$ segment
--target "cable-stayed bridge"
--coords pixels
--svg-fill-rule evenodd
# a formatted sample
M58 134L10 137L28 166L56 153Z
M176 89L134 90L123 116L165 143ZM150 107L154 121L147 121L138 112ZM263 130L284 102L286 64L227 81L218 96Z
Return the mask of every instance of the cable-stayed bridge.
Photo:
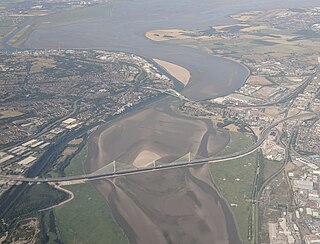
M176 160L171 163L163 163L159 160L153 161L147 164L145 167L137 168L129 164L117 162L112 162L92 173L83 175L54 178L31 178L15 175L0 175L0 178L20 182L55 182L59 183L66 182L77 182L82 183L88 181L97 180L107 178L116 178L114 177L146 173L156 171L165 170L183 167L191 167L193 166L226 161L243 157L252 153L260 147L272 129L278 125L288 120L295 119L303 120L316 117L319 118L319 114L309 113L302 114L299 114L288 117L275 122L271 125L262 131L256 143L243 150L227 155L214 157L202 158L189 153Z
M185 163L189 163L197 159L203 159L203 157L194 154L190 152L186 154L169 163L165 163L160 160L154 160L140 167L135 167L134 165L126 163L115 161L109 163L97 170L92 173L88 175L94 176L98 176L102 174L110 173L114 173L133 170L155 169L161 168L167 166L178 166Z
M177 159L170 163L164 163L159 160L153 161L147 164L143 167L137 168L130 164L114 161L102 167L94 172L87 174L82 175L61 177L53 178L32 178L10 175L0 175L0 178L21 182L38 183L65 183L71 184L86 183L84 182L108 178L113 178L123 176L139 174L158 171L184 167L188 167L210 163L219 162L230 160L236 158L242 157L251 153L258 148L253 148L247 153L243 154L235 153L232 155L217 157L206 158L202 158L191 153L187 153L187 154Z

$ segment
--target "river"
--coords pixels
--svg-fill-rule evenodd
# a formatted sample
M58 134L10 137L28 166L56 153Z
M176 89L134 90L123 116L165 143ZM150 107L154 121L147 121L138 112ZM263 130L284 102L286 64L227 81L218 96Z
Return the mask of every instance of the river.
M129 1L118 1L108 4L104 17L84 22L55 27L38 28L32 32L24 44L24 48L75 48L104 49L134 53L150 59L155 58L171 62L182 66L191 72L191 80L181 93L193 100L201 100L229 94L242 86L248 75L248 70L241 65L226 59L220 58L190 47L183 47L173 43L156 43L145 38L145 32L153 29L168 28L206 29L209 25L224 24L233 22L227 16L232 13L259 8L268 8L275 5L296 6L302 3L296 0L283 1L243 0L205 0L201 1L189 0L133 0ZM109 204L117 221L124 230L131 243L241 243L234 218L228 205L218 192L211 178L208 167L204 165L190 169L178 169L163 173L154 172L143 175L120 177L113 180L101 180L93 183ZM86 168L89 173L114 160L131 164L142 151L153 151L164 161L173 160L190 151L205 156L211 155L222 149L228 141L228 136L213 129L211 121L202 119L192 119L175 113L172 109L175 99L167 98L120 119L102 126L96 132L91 134L88 141L89 151ZM208 149L208 144L215 146Z

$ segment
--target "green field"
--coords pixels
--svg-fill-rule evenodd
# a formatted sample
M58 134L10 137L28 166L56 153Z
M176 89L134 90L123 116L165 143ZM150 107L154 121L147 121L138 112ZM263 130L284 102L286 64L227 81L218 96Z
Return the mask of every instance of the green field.
M266 180L276 172L282 167L283 162L272 161L270 160L264 159L264 165L263 174L263 178L264 182Z
M83 163L87 156L87 152L88 150L86 146L71 160L71 161L69 165L65 168L64 172L66 176L75 175L82 175L84 171L83 168Z
M55 225L55 219L54 215L53 210L48 211L42 212L40 216L39 216L41 232L40 231L39 242L42 243L44 242L50 244L54 244L58 242L59 238L56 226Z
M253 188L257 161L255 152L242 158L214 164L210 164L210 170L215 183L224 197L232 207L231 207L236 219L241 237L244 243L248 243L248 233L249 217L251 210L250 205L250 201ZM246 134L235 132L231 132L231 140L227 148L221 153L227 154L238 151L247 146L253 144L251 136Z
M225 147L223 151L218 154L220 155L227 155L241 150L253 145L254 142L252 136L246 133L236 132L231 131L229 132L230 136L230 140L229 144Z
M58 227L62 240L66 243L129 243L123 232L113 218L111 211L104 197L89 183L86 184L74 185L66 187L65 188L71 191L75 194L75 198L70 202L61 207L55 208L55 213ZM74 157L69 166L65 170L66 175L83 174L83 163L87 153L87 148L85 147L78 155Z
M318 44L319 40L315 38L311 38L305 35L298 35L289 30L267 29L256 34L253 32L240 35L240 38L234 39L226 39L205 40L198 43L195 45L201 48L208 48L214 51L223 50L226 56L240 58L249 54L261 55L265 55L270 52L276 57L285 57L290 56L291 53L297 53L303 60L315 62L314 58L319 50ZM310 53L310 50L315 50L315 53Z

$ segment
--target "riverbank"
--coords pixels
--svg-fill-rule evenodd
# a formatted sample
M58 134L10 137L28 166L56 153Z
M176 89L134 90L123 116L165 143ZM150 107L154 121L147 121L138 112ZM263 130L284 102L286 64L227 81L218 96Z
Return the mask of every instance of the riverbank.
M170 171L166 174L158 173L141 176L121 177L114 181L101 180L94 183L96 187L108 203L116 220L124 230L131 242L158 243L183 241L189 243L195 240L199 243L217 242L234 243L240 243L234 221L229 209L221 206L227 205L217 194L213 184L206 174L198 172L190 173L188 169ZM192 76L189 82L181 92L187 97L193 100L202 100L230 93L242 86L244 80L247 76L247 72L236 63L209 55L198 50L174 45L155 44L144 37L145 28L154 29L153 22L158 20L154 15L155 11L146 11L142 14L132 14L125 10L138 11L145 8L136 7L131 3L117 3L111 14L103 19L64 26L40 28L33 31L22 46L26 48L78 48L97 48L133 53L149 58L154 58L178 65L188 70ZM133 137L141 138L141 142L147 144L152 141L153 148L141 148L139 152L161 149L164 153L163 162L169 162L191 151L196 152L213 153L210 149L215 145L219 148L226 143L222 135L213 131L207 132L209 124L202 121L182 118L169 114L159 102L155 110L147 114L150 123L140 124L141 118L134 112L115 120L118 125L113 128L107 138L113 137L118 139L121 147L115 151L111 152L106 143L100 143L101 154L101 165L90 166L93 170L105 165L111 157L127 162L139 156L127 152L137 150ZM99 154L97 149L90 152L90 147L95 147L94 143L89 143L89 157ZM96 130L105 130L113 123L107 123ZM174 98L165 98L165 102L169 107ZM132 122L127 120L131 115L136 116L137 120ZM129 21L123 22L123 12ZM208 168L204 165L201 170L208 172ZM148 8L149 3L142 3ZM136 131L144 131L141 135ZM68 36L64 33L73 33ZM154 151L157 155L161 156L158 152ZM151 123L157 120L157 124ZM152 12L152 16L147 15Z
M184 34L190 33L190 32L180 29L160 29L158 30L152 30L145 33L145 36L149 39L156 42L159 42L171 40L180 40L189 39L190 37Z
M200 166L191 170L183 168L169 171L164 174L160 172L154 172L146 173L143 177L135 175L136 176L119 177L111 181L107 180L98 181L95 184L97 188L106 198L118 223L124 228L131 243L165 243L169 242L176 243L190 243L195 240L199 243L240 243L233 217L225 202L220 198L211 181L208 168Z
M65 202L54 207L55 215L57 220L57 224L62 240L67 243L81 242L92 243L128 243L128 241L122 230L114 220L112 214L111 210L105 201L103 196L89 183L85 184L63 186L64 191L68 191L73 196L72 201ZM65 169L65 175L83 174L84 163L87 156L87 147L85 146L71 161L69 165Z
M125 163L129 165L142 166L159 159L163 163L169 163L190 152L193 154L203 157L211 156L223 149L229 140L229 137L224 133L215 129L211 120L206 118L194 117L184 115L175 111L171 104L179 102L174 98L170 97L166 97L143 108L120 118L109 122L101 126L88 137L89 155L86 165L86 173L91 173L114 161Z
M226 203L222 204L208 174L209 170L207 166L201 166L198 171L190 173L189 169L180 169L169 171L165 174L159 172L147 173L142 177L138 175L117 178L113 180L100 180L93 183L99 192L105 197L109 204L116 220L125 231L131 243L159 243L167 241L161 233L165 231L170 239L174 241L183 240L188 237L192 239L197 238L198 243L207 243L209 239L226 242L232 239L234 243L240 243L231 213ZM86 172L92 172L115 160L119 162L126 162L129 168L132 163L136 166L144 166L154 160L158 159L158 163L169 163L191 151L193 154L202 153L208 154L208 140L211 140L212 149L220 150L219 144L225 144L229 138L213 129L212 122L205 119L194 118L176 114L170 107L175 98L169 97L155 104L113 123L109 123L99 128L89 136L88 142L89 150L86 165ZM204 231L196 224L203 220L208 229L199 237L198 233ZM226 220L219 223L215 222L216 218ZM186 212L192 217L184 219ZM178 220L181 231L176 230ZM212 216L205 219L200 216ZM175 208L180 205L180 212ZM142 161L141 155L146 156ZM207 188L210 193L205 193ZM161 201L164 205L158 205Z
M156 63L163 67L165 70L179 81L185 86L189 83L191 76L190 72L186 69L176 64L171 63L163 60L157 59L153 59Z

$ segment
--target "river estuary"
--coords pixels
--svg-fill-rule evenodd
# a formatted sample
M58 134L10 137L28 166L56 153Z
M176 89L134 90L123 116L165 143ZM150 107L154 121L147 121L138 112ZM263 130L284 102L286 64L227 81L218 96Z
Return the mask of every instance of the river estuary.
M214 56L193 48L179 46L173 43L156 43L144 37L148 30L172 28L205 29L209 26L233 21L225 17L232 13L254 9L258 6L267 8L277 1L241 0L206 0L202 1L188 0L169 1L165 0L133 0L131 1L116 1L107 5L105 17L84 22L55 27L39 28L31 33L23 47L28 48L77 48L100 49L129 52L151 59L159 59L177 64L189 70L191 74L191 80L181 93L193 100L201 100L229 94L241 87L249 74L247 69L241 65L232 61ZM122 177L111 180L101 180L94 183L99 192L103 195L113 211L113 215L132 243L241 243L233 215L225 200L219 195L213 182L207 165L187 169L178 169L162 172L154 172L141 175ZM227 135L214 129L212 121L184 116L175 112L171 105L177 102L174 98L164 98L122 118L102 126L90 135L88 142L89 151L86 166L86 172L92 172L115 160L132 165L141 154L153 155L164 162L169 162L180 157L189 152L205 157L210 156L224 148L229 139ZM294 0L289 3L295 6L300 3ZM283 1L283 6L290 1Z

